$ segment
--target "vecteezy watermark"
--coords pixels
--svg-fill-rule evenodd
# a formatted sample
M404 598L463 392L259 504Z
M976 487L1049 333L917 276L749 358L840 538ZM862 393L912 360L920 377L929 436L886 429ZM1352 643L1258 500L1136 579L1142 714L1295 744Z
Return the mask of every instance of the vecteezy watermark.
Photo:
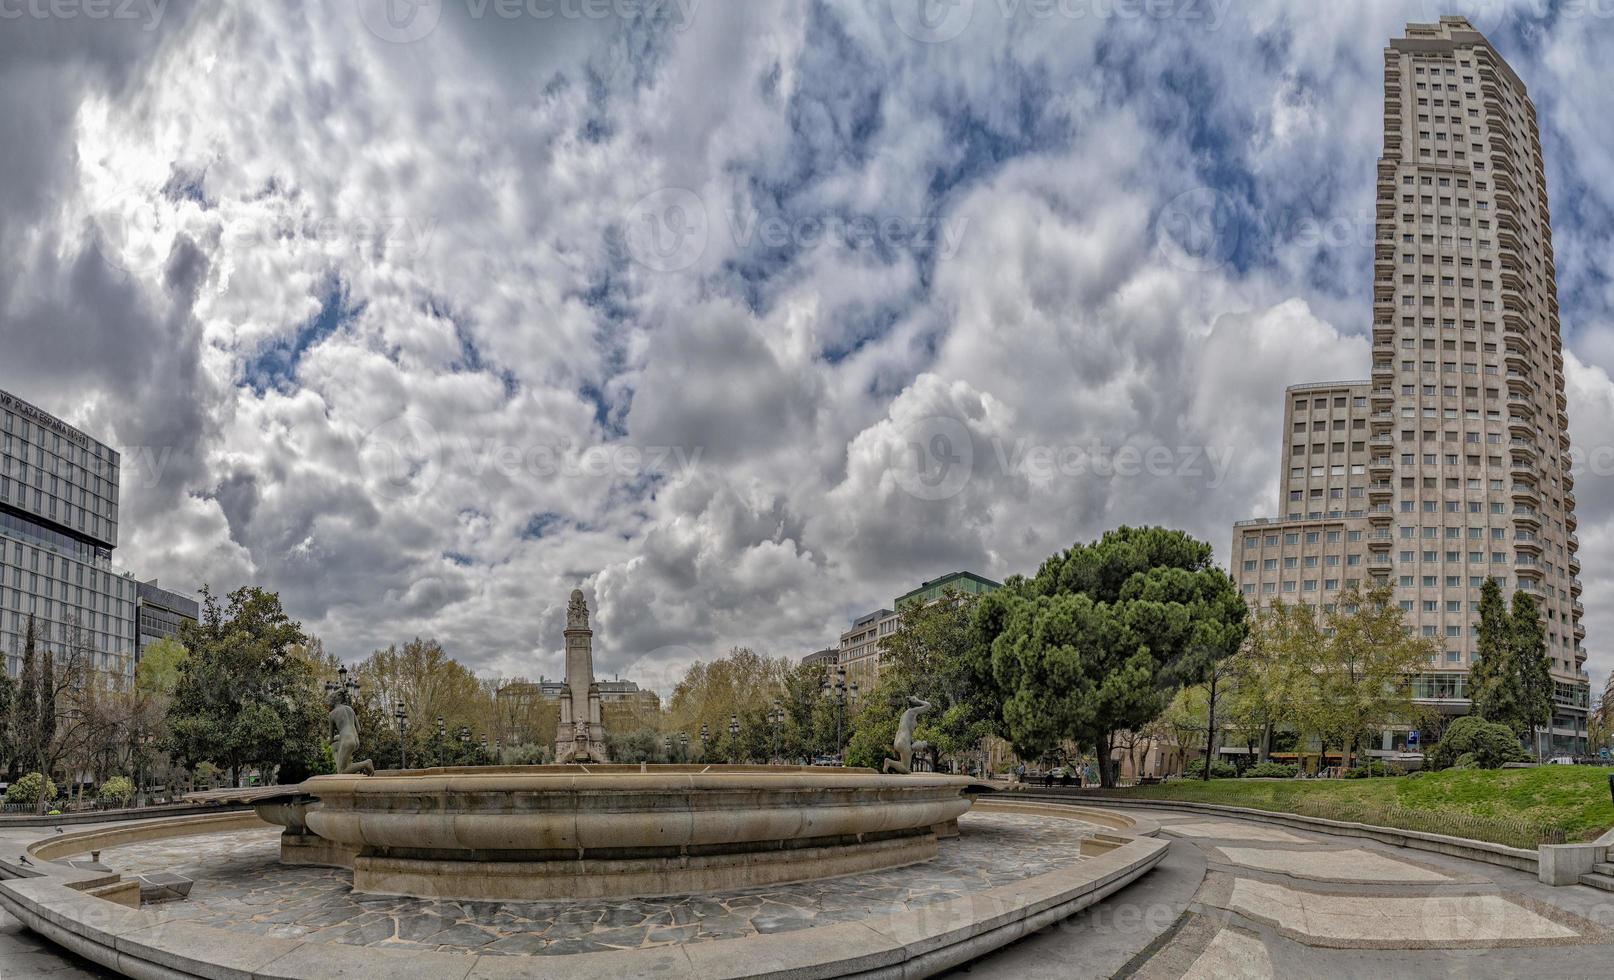
M891 15L901 33L921 43L941 43L956 39L979 18L994 16L1004 20L1048 21L1117 20L1155 21L1179 20L1201 25L1208 31L1219 30L1234 0L888 0Z
M688 269L700 260L708 244L709 224L704 204L694 191L679 186L657 189L634 202L622 221L628 253L640 264L654 271L671 272Z
M160 26L169 0L0 0L0 21L25 19L34 20L79 20L128 22L138 24L141 30L150 31Z
M974 447L972 435L962 421L949 416L930 416L911 423L902 430L897 458L893 462L893 475L899 486L912 496L929 501L951 498L961 491L972 477L974 465Z
M566 442L517 444L495 439L447 441L429 422L416 416L400 416L378 425L365 436L359 450L359 471L384 499L410 500L430 492L448 471L476 481L499 477L509 480L579 479L636 481L652 479L683 481L699 464L704 448L679 446L646 446L623 443L576 445Z
M991 452L977 453L975 438L961 420L946 415L926 417L905 427L890 466L896 483L912 496L927 502L955 497L978 475L1017 476L1042 487L1062 480L1089 479L1102 480L1156 478L1191 481L1210 490L1222 486L1234 457L1233 447L1109 444L1100 439L1060 445L994 437L983 440Z
M1166 203L1157 214L1154 224L1155 248L1165 262L1191 272L1211 272L1229 261L1239 245L1242 229L1232 202L1212 188L1199 187L1176 196Z
M828 245L851 250L909 251L932 254L941 261L953 258L959 250L970 220L963 217L949 219L933 215L913 218L897 215L848 214L841 212L764 215L754 209L729 208L719 227L728 234L730 246L743 253L757 249L807 251ZM688 188L667 186L636 200L620 221L628 253L636 262L655 272L685 271L700 261L711 240L713 224L702 197Z
M229 248L252 250L289 241L331 250L355 251L371 256L381 247L402 258L417 260L424 256L436 231L435 219L385 215L322 216L241 209L230 206L213 208L198 220L220 229L219 239ZM177 204L158 191L129 186L108 195L95 205L89 218L94 228L93 245L107 264L134 277L155 274L165 265L173 239L185 220Z
M476 21L491 19L508 21L522 19L538 21L569 20L602 21L607 19L648 21L673 31L683 31L692 24L701 0L358 0L359 17L372 34L384 41L401 44L416 42L430 36L440 23L446 2L463 4L465 18Z
M385 215L328 216L273 214L241 214L225 218L222 238L228 245L248 249L275 245L283 241L297 241L329 249L361 251L366 254L373 254L382 247L399 258L416 259L423 258L436 231L436 219Z
M411 499L427 493L435 487L443 472L445 447L436 429L426 420L417 416L400 416L381 423L368 433L361 444L358 459L360 471L368 484L383 498L395 501Z

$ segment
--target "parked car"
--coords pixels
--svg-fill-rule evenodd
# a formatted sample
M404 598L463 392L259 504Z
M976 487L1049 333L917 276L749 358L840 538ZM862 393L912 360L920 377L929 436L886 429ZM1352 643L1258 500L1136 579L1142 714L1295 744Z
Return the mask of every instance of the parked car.
M1550 759L1547 764L1552 765L1572 765L1576 764L1576 760L1572 757L1568 756L1558 756Z

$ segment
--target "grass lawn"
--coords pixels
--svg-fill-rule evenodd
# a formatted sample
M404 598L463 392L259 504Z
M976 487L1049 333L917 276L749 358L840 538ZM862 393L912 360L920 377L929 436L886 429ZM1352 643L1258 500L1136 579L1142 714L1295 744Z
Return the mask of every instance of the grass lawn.
M1269 780L1265 779L1175 780L1165 784L1112 791L1118 795L1222 804L1381 823L1381 817L1404 829L1435 830L1429 820L1452 817L1452 834L1526 847L1529 830L1560 831L1568 842L1592 839L1614 825L1608 778L1613 769L1583 766L1543 766L1531 769L1485 770L1449 770L1416 776L1350 780ZM1411 820L1395 821L1404 811L1418 811ZM1496 824L1496 833L1486 833L1488 823Z

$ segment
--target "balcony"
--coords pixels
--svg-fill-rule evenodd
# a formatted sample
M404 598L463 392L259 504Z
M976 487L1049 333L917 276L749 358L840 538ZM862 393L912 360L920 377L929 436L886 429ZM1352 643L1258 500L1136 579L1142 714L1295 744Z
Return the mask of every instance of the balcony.
M1388 481L1374 481L1367 486L1369 500L1384 500L1393 498L1394 490L1393 485Z
M1367 560L1367 568L1371 571L1382 572L1387 573L1393 569L1393 562L1388 552L1370 554Z
M1530 555L1539 556L1542 552L1542 544L1540 540L1533 537L1525 538L1520 538L1516 536L1514 543L1516 553L1524 553Z
M1540 514L1533 508L1515 506L1512 516L1515 523L1529 525L1539 529L1541 525Z
M1393 473L1394 465L1392 457L1377 457L1370 460L1368 464L1369 473L1375 475Z
M1570 592L1573 597L1579 597L1582 593L1582 584L1578 578L1570 580Z
M1514 483L1511 487L1511 492L1513 499L1525 502L1532 506L1540 506L1540 495L1537 487L1527 483Z

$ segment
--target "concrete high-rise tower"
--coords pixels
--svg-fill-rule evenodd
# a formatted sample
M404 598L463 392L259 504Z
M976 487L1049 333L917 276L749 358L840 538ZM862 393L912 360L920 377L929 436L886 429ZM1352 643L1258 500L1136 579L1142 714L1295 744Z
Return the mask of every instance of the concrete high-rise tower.
M1479 589L1487 577L1533 594L1542 606L1556 691L1551 741L1554 752L1583 752L1589 688L1584 662L1580 569L1550 216L1536 115L1524 84L1485 38L1461 17L1445 17L1437 24L1412 24L1384 52L1384 146L1378 165L1371 380L1301 384L1286 391L1279 518L1240 522L1233 533L1233 573L1248 601L1329 604L1343 588L1391 584L1412 628L1442 644L1440 652L1413 684L1417 700L1454 715L1468 711L1467 671L1474 658ZM1401 735L1387 734L1383 748L1399 747Z

